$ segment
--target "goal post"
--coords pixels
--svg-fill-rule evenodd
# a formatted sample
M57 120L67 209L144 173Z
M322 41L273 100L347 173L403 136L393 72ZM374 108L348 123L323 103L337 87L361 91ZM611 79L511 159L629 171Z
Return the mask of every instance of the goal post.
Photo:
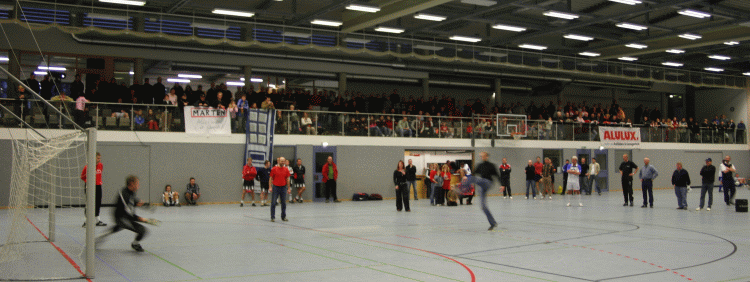
M96 223L95 219L96 181L96 177L97 165L96 160L97 146L96 142L97 138L97 130L92 127L86 130L87 138L86 142L87 148L86 162L88 166L87 173L87 179L85 193L86 193L85 214L86 218L85 243L85 276L89 278L94 278L94 274L96 260L95 255L95 231Z

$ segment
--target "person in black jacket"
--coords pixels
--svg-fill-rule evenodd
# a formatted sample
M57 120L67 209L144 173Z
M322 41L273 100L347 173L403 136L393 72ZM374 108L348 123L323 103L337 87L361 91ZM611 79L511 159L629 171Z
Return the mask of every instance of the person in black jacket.
M408 159L408 164L405 168L406 172L407 190L407 198L408 196L408 191L412 189L413 189L414 199L415 201L418 200L418 194L416 182L416 168L413 164L411 159Z
M294 200L290 200L291 204L295 199L299 203L303 203L302 193L306 190L304 177L306 172L306 169L304 165L302 165L302 160L297 158L296 165L292 167L293 171L293 186L297 188L298 192L296 197Z
M493 177L498 179L500 181L501 179L496 167L496 165L488 161L489 156L487 152L481 152L480 155L482 162L475 167L473 177L471 178L475 184L479 186L482 209L486 216L490 224L489 230L492 230L498 225L487 207L486 198L487 193L492 187L493 181Z
M503 158L502 160L502 164L500 166L500 180L501 190L503 190L503 194L504 198L509 197L512 199L511 189L510 184L510 179L511 167L507 162L507 158Z
M713 201L713 190L716 173L716 168L712 164L712 159L708 158L706 161L706 165L701 169L700 174L702 177L702 184L700 202L699 206L695 211L700 211L704 206L706 193L708 193L709 198L707 207L706 211L710 211Z
M676 194L679 207L677 209L683 210L687 210L687 203L686 199L687 195L687 188L691 183L689 175L687 171L682 168L682 163L678 162L676 165L676 169L673 174L671 182L675 189Z
M531 160L529 160L528 163L527 167L525 167L526 181L526 199L530 198L529 197L529 190L533 191L532 192L533 198L536 199L536 191L535 187L536 183L535 176L536 176L535 169Z
M117 200L116 207L114 211L115 225L109 232L104 234L97 238L97 245L103 242L106 237L124 229L130 230L138 234L130 246L139 253L144 251L139 242L146 236L147 232L146 228L138 222L153 224L158 223L155 220L142 218L135 214L135 207L144 205L136 196L136 193L139 188L139 179L133 175L126 176L126 186L119 193Z
M410 212L409 201L409 188L407 184L406 170L404 166L404 161L399 160L397 167L393 174L393 181L395 185L396 197L396 203L397 211L401 211L403 206L406 210L406 212Z
M271 172L270 165L270 161L266 160L264 163L264 167L257 169L257 174L255 179L259 181L261 188L261 206L267 206L269 205L266 201L269 188L270 170Z

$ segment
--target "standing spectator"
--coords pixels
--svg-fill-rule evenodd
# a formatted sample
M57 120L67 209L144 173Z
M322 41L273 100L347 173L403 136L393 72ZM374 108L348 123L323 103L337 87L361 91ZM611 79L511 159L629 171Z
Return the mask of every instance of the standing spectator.
M273 185L268 192L272 193L271 204L271 221L275 222L275 210L277 199L281 204L281 215L282 221L288 221L286 215L286 208L285 193L291 193L291 189L289 185L290 174L288 168L285 167L285 157L280 157L278 163L279 165L272 168L269 178L269 186Z
M271 97L269 96L267 96L265 100L261 103L261 109L267 109L265 110L275 109L274 103L271 101Z
M737 125L736 130L737 130L736 135L737 140L737 144L744 144L745 142L745 134L746 126L744 122L744 121L741 120Z
M242 197L240 203L240 207L244 207L244 200L247 193L251 193L252 202L252 206L256 206L255 203L254 180L257 176L257 170L252 165L252 158L248 158L246 163L243 167L242 175L243 181Z
M205 94L201 94L199 98L194 104L195 107L209 107L210 105Z
M165 190L162 196L163 200L163 206L167 207L172 206L180 206L179 201L179 194L176 192L172 191L172 189L171 185L165 185Z
M581 167L578 163L577 157L573 156L571 159L572 162L569 167L567 172L568 172L567 190L569 191L572 197L577 194L578 196L579 206L583 206L581 200L581 194L579 182L580 178L581 171ZM570 199L567 204L567 206L570 206Z
M529 159L527 167L525 167L526 181L526 199L529 199L529 190L531 190L532 191L533 199L536 199L536 192L535 185L537 181L535 179L536 175L535 170L535 168L532 161L530 160Z
M30 114L30 108L28 107L30 103L28 101L29 96L26 92L26 88L22 85L18 85L17 90L14 95L15 101L13 101L13 110L16 115L22 119L23 119Z
M481 188L480 193L482 209L486 216L490 224L489 230L492 230L498 225L487 207L486 198L488 190L490 189L493 183L493 177L500 179L498 172L494 164L488 161L489 155L485 152L481 152L480 157L483 162L476 166L475 171L476 174L471 182L475 183Z
M534 178L536 185L537 192L542 195L543 200L545 196L543 192L540 188L542 183L542 169L544 165L543 164L540 157L536 157L536 162L534 163L535 173L535 178Z
M570 164L570 160L566 159L565 162L565 163L562 168L563 176L563 182L561 195L565 195L566 193L567 188L568 172Z
M730 156L725 156L724 160L720 166L722 186L723 186L725 204L729 205L733 205L736 191L735 183L733 175L736 173L736 166L730 163L731 160Z
M103 185L102 179L103 165L101 162L102 156L98 151L96 154L96 174L95 185L96 189L95 196L95 215L97 219L96 226L107 226L107 224L101 221L100 217L100 213L102 196L102 183ZM81 179L87 184L87 165L85 165L81 174ZM82 227L85 227L85 221Z
M270 161L266 160L264 163L264 167L257 170L257 174L256 178L259 182L261 187L261 206L267 206L266 200L269 189L269 179L271 170L270 167Z
M653 208L653 181L658 175L658 171L650 163L650 158L644 158L644 164L643 169L639 171L639 178L641 179L642 185L643 203L642 208L645 208L650 205L651 208Z
M415 167L412 162L412 158L408 160L408 165L405 169L406 173L407 189L407 200L409 195L408 191L409 192L412 188L413 190L414 200L417 201L418 199L418 193L416 183L416 167Z
M195 178L191 177L188 184L186 186L186 190L185 194L186 202L190 205L194 205L198 204L196 202L201 195L199 186L196 182Z
M157 77L157 83L154 84L151 89L152 91L151 96L153 99L153 103L157 103L159 101L164 97L167 92L166 93L166 88L162 83L162 77Z
M403 206L406 210L406 212L410 212L409 201L409 187L407 183L407 172L405 168L402 160L399 160L397 167L393 174L393 180L395 185L396 197L396 203L397 211L401 211Z
M511 167L507 162L507 158L503 158L502 163L499 168L500 168L500 180L501 190L503 190L503 194L504 198L508 197L512 200L512 196L510 184L510 179Z
M687 210L687 188L691 183L688 172L683 169L681 161L676 164L676 169L673 174L671 182L674 187L677 198L678 204L678 209Z
M435 204L436 206L436 198L437 192L435 192L439 189L442 189L442 182L438 184L438 179L440 176L440 172L436 163L432 163L434 164L430 164L430 170L428 171L429 187L431 188L430 193L430 204L434 206ZM442 181L442 178L439 179Z
M702 184L700 202L699 206L695 211L700 211L704 206L706 193L708 193L709 198L708 203L706 210L710 212L713 201L713 190L716 173L716 168L712 164L712 160L713 159L710 158L706 159L706 165L701 169L700 174L702 178Z
M580 179L581 193L586 193L586 195L591 195L591 187L589 186L588 177L588 172L590 167L586 162L586 158L582 157L580 161L580 165L581 169L580 174Z
M552 199L551 194L554 188L552 182L552 175L555 173L555 169L551 162L551 158L545 158L545 163L542 170L542 180L543 184L542 197L543 200L546 194L550 200Z
M450 168L448 164L444 164L442 167L441 173L441 177L443 180L442 191L440 191L441 196L440 200L439 205L442 205L444 201L445 201L447 205L447 197L451 187L450 186L452 175L450 172Z
M81 80L81 75L76 73L74 82L71 83L70 88L71 95L75 100L79 97L84 95L84 85Z
M285 163L284 164L286 168L287 168L289 172L290 178L287 185L289 190L288 195L288 199L289 203L294 203L292 200L292 195L291 190L294 183L293 174L294 176L294 170L289 159L286 159ZM284 200L283 198L282 201Z
M297 189L297 195L295 199L299 204L303 202L302 194L306 189L305 183L305 179L306 169L304 165L302 165L302 160L297 158L296 164L293 168L293 180L294 178L293 184Z
M631 161L630 162L627 154L623 154L623 161L619 167L619 171L621 175L621 184L622 182L624 200L625 202L623 206L627 206L629 201L630 206L633 207L633 193L632 186L633 176L638 169L637 165Z
M245 133L245 127L247 115L249 108L249 104L245 93L242 93L240 98L237 102L238 113L237 116L237 128L238 132L243 133Z
M337 167L333 160L332 156L328 156L326 164L323 165L322 170L323 179L322 180L325 186L324 190L324 194L326 199L325 202L329 204L329 198L333 198L334 203L340 202L337 198L336 187L337 183L338 173Z
M587 175L589 184L589 189L592 190L591 186L592 188L595 184L598 195L601 195L601 187L598 185L596 180L598 175L600 171L600 166L597 162L595 158L592 158L592 164L590 165L589 172Z
M86 103L90 102L90 101L86 99L84 95L80 95L76 100L76 104L74 113L74 117L75 121L79 126L84 127L85 122L86 118L85 112L86 106L85 108Z

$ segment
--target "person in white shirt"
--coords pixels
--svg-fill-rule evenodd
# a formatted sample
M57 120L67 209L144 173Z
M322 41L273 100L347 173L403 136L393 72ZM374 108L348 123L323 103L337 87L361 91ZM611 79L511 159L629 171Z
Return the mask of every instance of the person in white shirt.
M736 166L730 163L731 157L726 155L719 168L720 169L722 186L723 186L724 198L725 202L728 206L730 205L734 205L734 199L736 191L734 176L736 172Z
M576 193L578 196L579 206L583 206L581 200L579 180L580 178L579 176L581 172L581 167L578 163L578 160L576 156L572 156L571 163L567 171L568 175L567 184L567 191L569 191L572 198ZM567 206L570 206L570 201L568 201Z
M600 167L599 163L597 163L595 158L592 158L592 164L590 165L589 172L587 173L589 184L590 189L591 191L591 187L596 186L596 190L599 196L600 194L601 196L601 187L598 186L600 185L596 185L597 184L596 179L600 171Z

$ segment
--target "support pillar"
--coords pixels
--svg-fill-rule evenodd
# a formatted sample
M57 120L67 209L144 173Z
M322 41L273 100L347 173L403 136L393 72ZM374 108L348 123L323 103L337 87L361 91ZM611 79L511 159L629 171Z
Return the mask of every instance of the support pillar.
M144 59L142 58L136 58L134 64L134 68L133 73L134 71L133 77L133 81L136 82L136 80L139 84L143 83L144 75Z
M339 73L339 85L338 83L339 89L339 94L340 96L347 91L347 74L345 73Z
M669 104L669 100L666 93L664 93L661 95L661 113L663 115L657 118L663 119L665 115L666 117L668 114Z
M488 106L490 107L490 108L498 104L502 104L503 98L502 100L501 88L502 84L500 78L496 78L494 81L494 92L493 105Z
M424 98L428 98L430 96L429 87L429 77L422 79L423 95Z
M20 72L21 72L20 64L19 60L21 55L17 50L9 50L8 53L8 71L14 76L23 79L26 77L22 77ZM14 91L17 89L13 88L12 90ZM10 85L8 89L11 89Z
M133 29L134 31L143 32L145 31L145 22L146 20L145 15L141 14L138 14L133 16Z
M104 59L105 63L104 74L105 79L108 81L113 78L114 78L115 65L114 58L112 57L107 57L105 58Z
M249 88L248 86L252 85L252 67L250 66L244 66L243 69L243 76L245 80L245 86Z

